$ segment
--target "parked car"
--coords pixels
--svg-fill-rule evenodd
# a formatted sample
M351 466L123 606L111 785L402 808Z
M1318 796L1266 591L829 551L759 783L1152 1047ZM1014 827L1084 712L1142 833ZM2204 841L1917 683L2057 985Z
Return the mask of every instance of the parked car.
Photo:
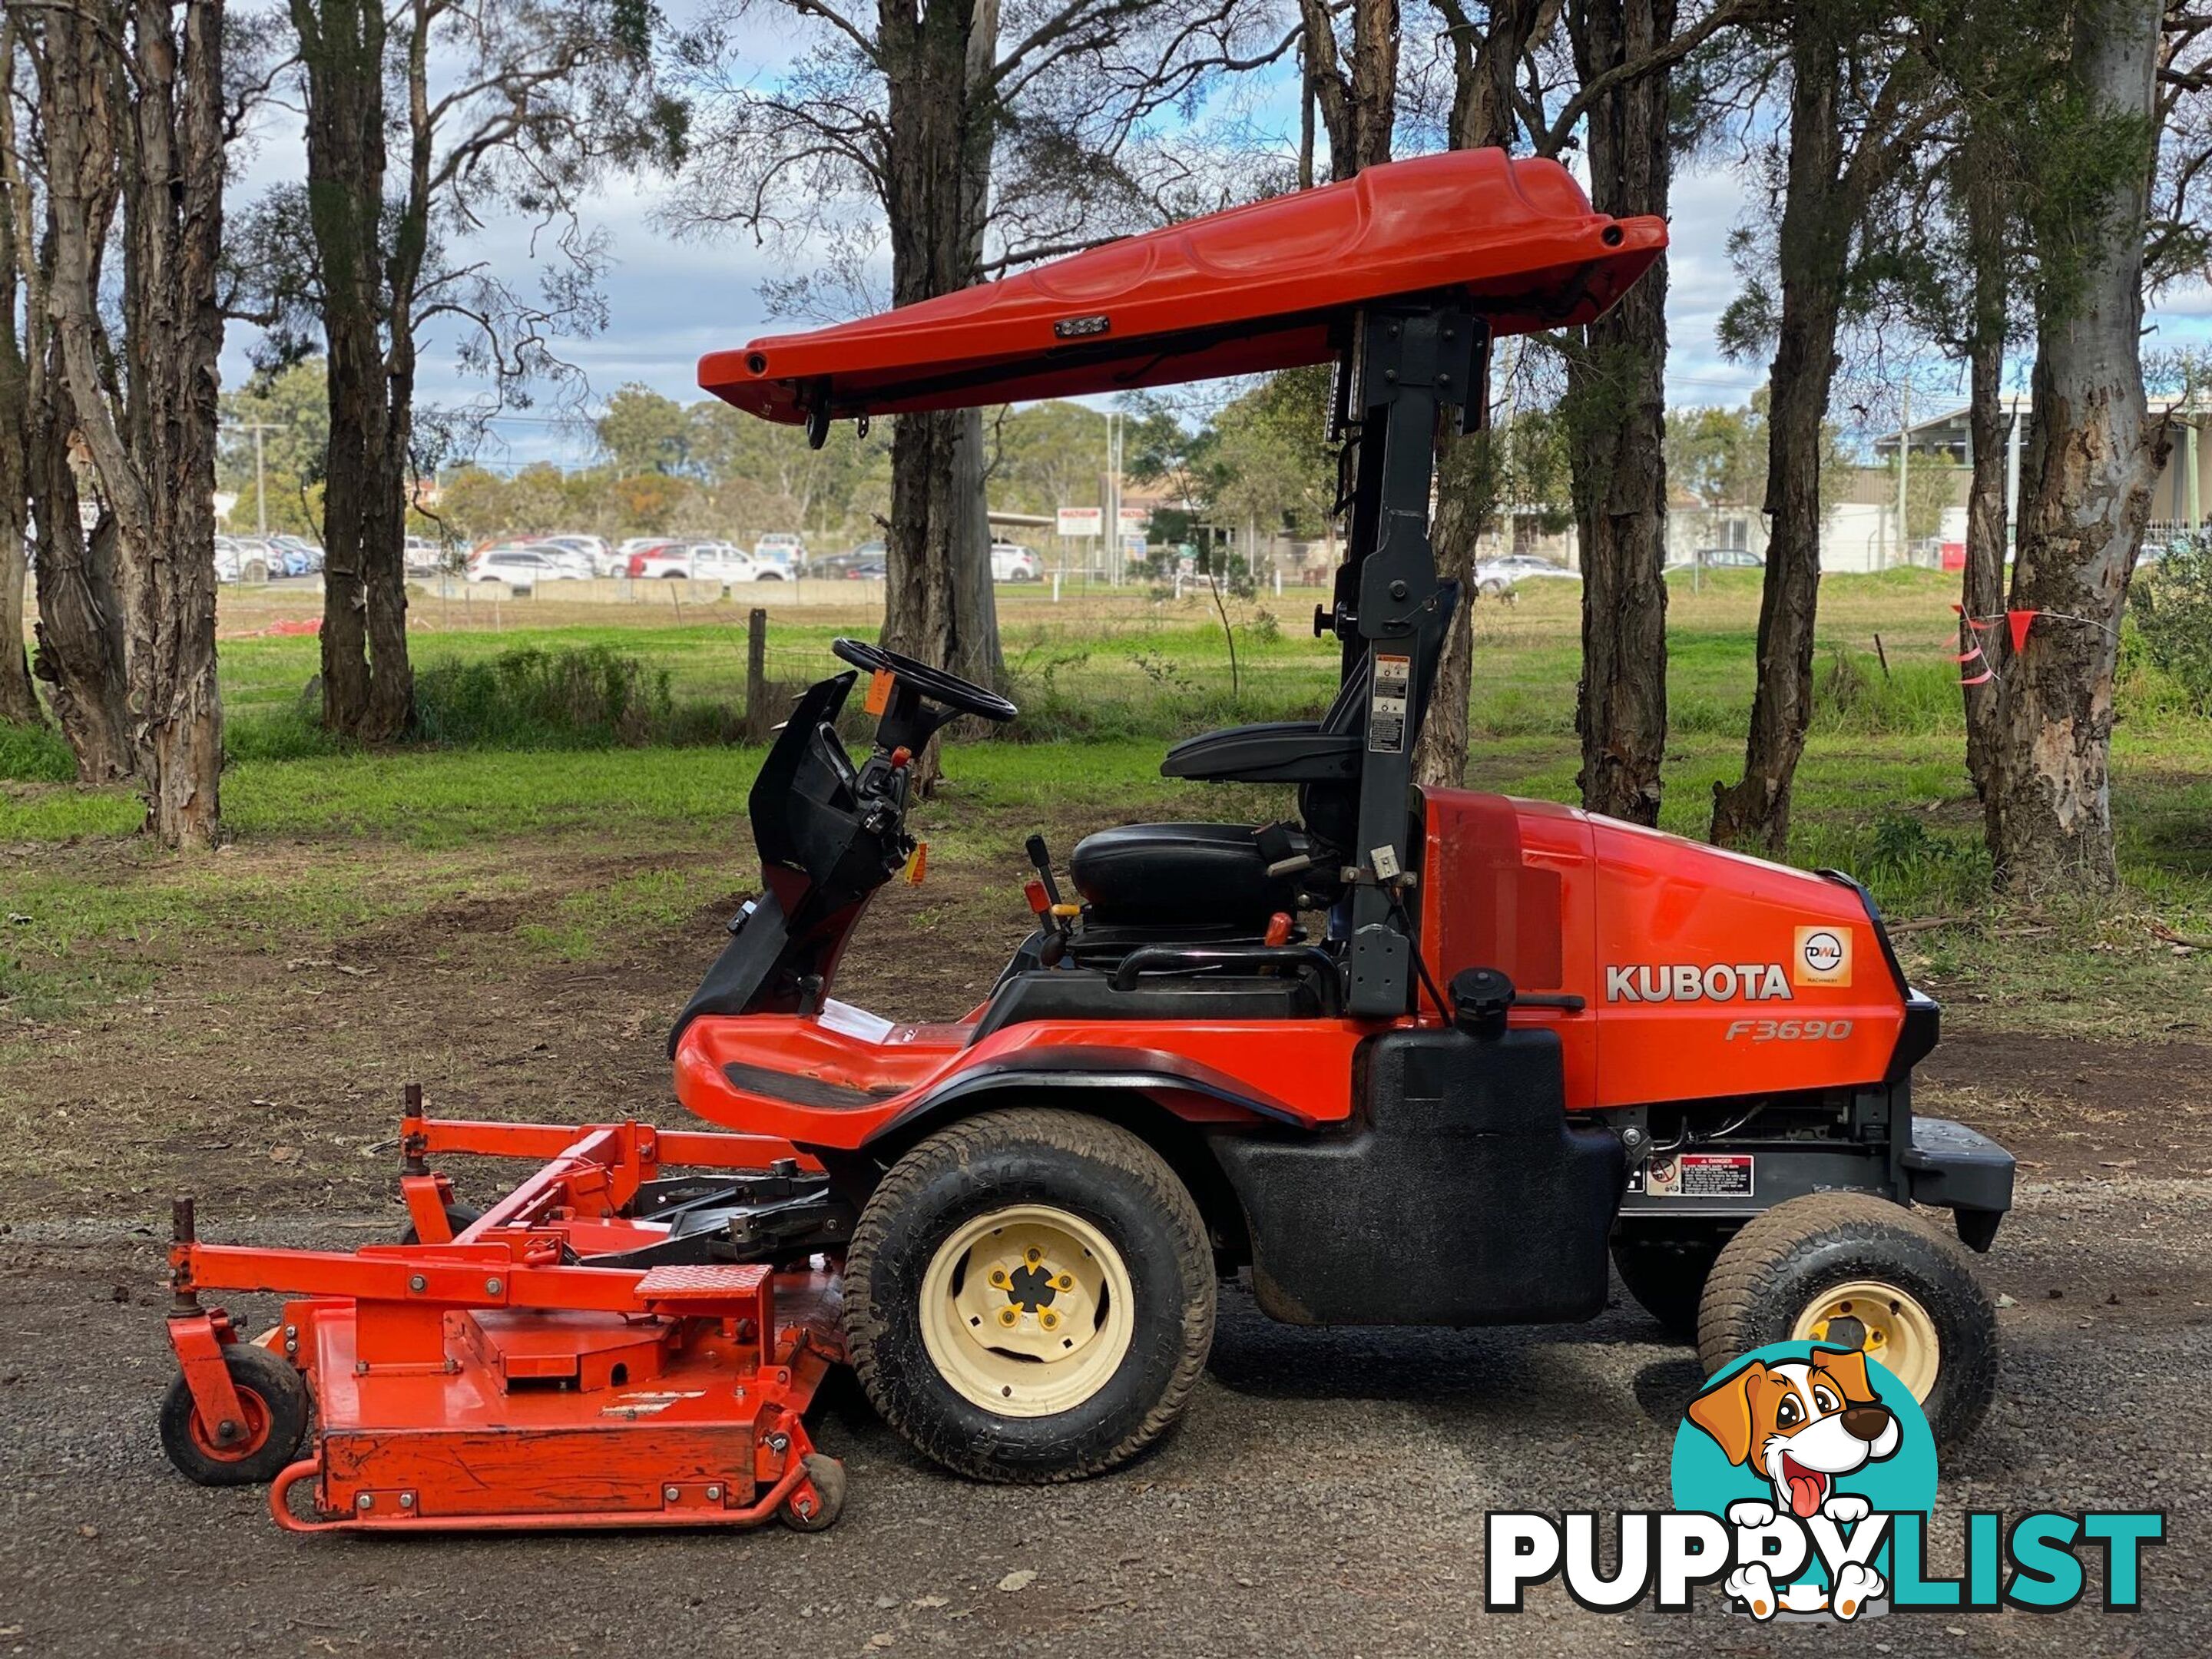
M404 565L409 574L426 574L436 573L446 562L445 550L439 543L430 538L418 536L405 537L404 547Z
M593 580L599 574L599 567L588 553L561 543L549 541L534 544L538 550L571 579L581 580Z
M766 565L772 564L781 569L787 576L795 577L807 569L808 562L802 538L795 532L769 532L760 537L751 555L756 562Z
M1479 594L1492 596L1504 592L1525 580L1565 580L1581 582L1581 574L1554 562L1528 555L1511 555L1495 560L1478 563L1474 574L1476 589Z
M847 580L884 580L887 575L887 563L882 559L861 560L848 567L843 574Z
M232 544L235 556L237 574L234 580L249 584L264 583L275 576L287 574L282 552L268 542L256 538L236 538Z
M885 544L878 538L860 544L848 552L817 557L810 560L807 566L807 574L816 577L842 579L848 575L855 565L867 563L882 564L885 557Z
M993 580L998 581L1028 581L1038 579L1042 565L1032 549L1017 544L994 541L990 549Z
M688 579L691 574L691 544L662 539L641 545L629 554L624 574L633 579Z
M1665 568L1671 572L1693 569L1764 568L1763 556L1748 550L1735 548L1708 548L1698 550L1687 558L1669 564Z
M726 585L787 580L787 574L781 567L759 561L742 549L723 541L691 544L691 575L695 580L718 581Z
M579 556L593 578L618 574L622 559L604 539L593 535L577 533L562 533L541 538L539 544L560 549Z
M497 544L476 554L471 562L469 580L478 582L501 581L518 591L529 590L542 583L580 579L562 556L564 550L527 543Z
M287 574L296 575L321 573L325 567L325 552L320 546L301 537L291 535L277 535L268 539L283 556Z

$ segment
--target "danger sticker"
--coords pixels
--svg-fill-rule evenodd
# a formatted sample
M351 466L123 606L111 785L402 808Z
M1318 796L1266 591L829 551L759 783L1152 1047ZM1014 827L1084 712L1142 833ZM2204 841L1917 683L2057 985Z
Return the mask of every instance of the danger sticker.
M1748 1154L1686 1153L1655 1158L1644 1172L1644 1191L1655 1197L1709 1198L1749 1198L1754 1194L1754 1159Z
M1410 656L1378 653L1375 656L1369 727L1369 750L1376 753L1400 753L1404 750L1410 696L1412 659Z

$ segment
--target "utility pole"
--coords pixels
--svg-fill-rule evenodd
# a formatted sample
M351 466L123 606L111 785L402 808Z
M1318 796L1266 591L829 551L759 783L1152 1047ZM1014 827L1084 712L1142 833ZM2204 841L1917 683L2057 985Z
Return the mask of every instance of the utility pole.
M1899 563L1909 562L1910 543L1907 514L1907 487L1911 424L1910 413L1910 381L1902 387L1899 443L1899 471L1897 507Z
M267 535L267 521L263 434L265 430L282 429L286 423L233 421L228 423L236 429L251 431L253 436L256 478L257 535L264 540Z
M1107 465L1103 532L1106 538L1107 574L1110 585L1120 586L1123 573L1123 556L1119 524L1121 502L1122 447L1121 416L1119 411L1110 410L1107 413Z

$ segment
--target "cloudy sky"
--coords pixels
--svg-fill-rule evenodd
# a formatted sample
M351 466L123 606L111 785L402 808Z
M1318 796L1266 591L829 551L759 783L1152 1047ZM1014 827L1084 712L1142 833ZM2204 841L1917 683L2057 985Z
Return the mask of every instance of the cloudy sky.
M608 233L613 258L605 282L610 325L599 336L562 342L562 355L587 375L592 401L633 381L686 402L698 396L695 370L699 356L793 324L771 319L761 295L763 282L789 274L742 238L715 245L673 240L656 226L653 215L672 186L663 179L611 180L590 204L590 217ZM1674 404L1740 404L1764 378L1764 366L1732 363L1717 349L1714 326L1738 286L1726 249L1729 234L1759 209L1751 194L1755 184L1727 166L1711 166L1679 177L1674 190L1670 252L1668 394ZM546 410L530 410L499 418L484 461L502 468L543 458L573 465L590 459L591 441L581 424ZM299 177L303 167L296 125L282 112L270 114L237 174L232 195L240 204L278 179ZM2200 284L2166 295L2150 319L2158 345L2212 344L2212 292ZM432 339L422 361L420 394L428 404L465 404L481 399L483 386L462 371L450 341ZM476 252L518 274L529 268L526 226L495 223L479 238ZM1954 394L1959 384L1946 368L1923 368L1912 398L1923 410ZM236 385L248 374L252 331L234 325L225 357L225 383ZM1285 132L1296 131L1295 74L1267 94ZM1881 420L1894 419L1894 406L1879 392L1856 392L1882 404Z

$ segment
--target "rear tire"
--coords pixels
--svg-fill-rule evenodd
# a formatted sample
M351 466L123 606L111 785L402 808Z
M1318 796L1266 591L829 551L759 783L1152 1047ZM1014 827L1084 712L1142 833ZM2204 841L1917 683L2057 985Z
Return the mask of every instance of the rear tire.
M939 1131L902 1158L875 1189L854 1231L845 1267L844 1323L848 1352L865 1392L884 1419L915 1448L950 1469L978 1480L1036 1484L1080 1479L1116 1468L1165 1433L1182 1412L1210 1352L1216 1301L1215 1269L1206 1227L1188 1192L1161 1157L1128 1130L1075 1112L1020 1108L988 1113Z
M1952 1446L1971 1437L1993 1399L2000 1364L1995 1307L1976 1279L1966 1249L1904 1206L1867 1193L1833 1192L1792 1199L1752 1219L1721 1252L1703 1294L1698 1326L1700 1359L1710 1376L1748 1351L1771 1343L1848 1331L1826 1336L1876 1358L1915 1389L1939 1445ZM1838 1297L1856 1301L1856 1311L1832 1319Z
M1673 1341L1689 1346L1697 1345L1701 1298L1715 1263L1730 1235L1725 1225L1680 1223L1673 1224L1623 1225L1613 1243L1613 1260L1626 1290Z

